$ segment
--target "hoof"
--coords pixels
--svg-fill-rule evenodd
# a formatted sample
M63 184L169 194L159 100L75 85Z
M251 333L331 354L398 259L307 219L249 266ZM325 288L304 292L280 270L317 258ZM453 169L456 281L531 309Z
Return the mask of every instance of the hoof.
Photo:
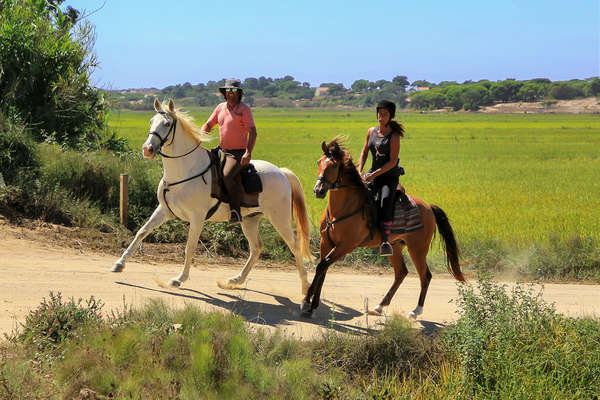
M408 314L408 318L416 320L418 316L422 314L423 312L423 308L419 306L409 313Z
M169 282L169 286L172 287L177 288L181 287L182 283L182 282L176 279L171 279Z
M240 287L240 283L238 279L232 278L229 279L225 281L219 280L217 282L218 287L222 289L236 289Z
M301 314L301 316L306 318L310 318L312 317L312 313L313 311L310 302L303 301L300 308Z
M125 265L126 264L117 262L112 268L110 271L116 273L124 271Z
M383 315L383 308L380 304L373 309L374 310L369 310L367 313L368 315L379 316Z

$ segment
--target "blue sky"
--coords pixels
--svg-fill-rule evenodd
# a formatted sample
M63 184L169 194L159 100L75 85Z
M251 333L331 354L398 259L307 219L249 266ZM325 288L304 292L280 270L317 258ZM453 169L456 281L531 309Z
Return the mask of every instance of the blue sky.
M195 84L228 77L280 77L291 75L300 82L310 82L313 87L325 82L343 83L347 88L357 79L390 80L397 75L406 75L411 82L422 78L431 82L513 78L522 79L545 77L554 80L581 79L600 75L600 9L598 0L572 0L567 2L555 0L485 1L337 1L219 1L177 0L171 1L107 0L103 8L87 19L95 25L97 36L95 50L101 67L94 73L94 84L103 88L116 89L151 87L162 88L168 85L188 82ZM64 4L89 13L101 6L105 0L66 0Z

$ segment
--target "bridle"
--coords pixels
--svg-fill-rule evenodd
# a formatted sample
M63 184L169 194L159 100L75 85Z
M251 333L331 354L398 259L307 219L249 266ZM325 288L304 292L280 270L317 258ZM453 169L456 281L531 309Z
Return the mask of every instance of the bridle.
M343 176L343 172L344 166L342 161L335 161L329 157L327 159L334 163L338 162L341 163L338 170L338 175L335 181L333 182L329 181L324 175L319 175L317 179L317 181L319 181L325 184L328 190L332 190L330 191L336 190L340 188L346 187L348 185L341 185L341 181Z
M177 122L178 121L176 118L172 118L165 110L161 110L156 113L160 114L167 119L172 119L172 123L166 136L162 138L159 133L154 130L149 132L149 134L154 135L159 138L160 144L158 150L158 154L165 158L174 159L184 157L190 154L196 150L200 146L200 142L192 149L186 153L181 155L175 156L170 156L165 154L161 151L164 144L169 140L169 136L172 134L171 141L166 145L171 145L175 138Z

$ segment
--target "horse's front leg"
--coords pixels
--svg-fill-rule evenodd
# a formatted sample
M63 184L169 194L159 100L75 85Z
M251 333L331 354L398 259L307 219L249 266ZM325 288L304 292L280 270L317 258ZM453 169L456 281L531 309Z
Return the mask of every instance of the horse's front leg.
M218 283L219 287L226 289L233 289L238 287L245 282L253 266L263 250L264 246L259 234L259 225L262 215L258 215L249 218L245 217L241 224L242 230L245 236L248 241L250 253L243 269L235 276L227 280L225 284Z
M138 231L134 239L114 265L111 270L111 272L122 272L125 267L125 262L128 257L132 255L135 250L145 237L164 222L172 218L169 212L159 205L154 211L150 218Z
M184 267L180 274L177 277L173 278L169 281L169 285L173 287L180 287L182 283L188 280L189 276L189 272L191 265L198 243L199 238L203 228L204 220L199 221L191 221L189 229L185 252L185 256Z
M324 258L322 258L317 266L315 275L307 293L302 303L301 308L302 315L306 317L311 317L313 312L318 306L320 302L320 296L325 277L329 266L349 253L354 247L341 245L343 246L335 246Z

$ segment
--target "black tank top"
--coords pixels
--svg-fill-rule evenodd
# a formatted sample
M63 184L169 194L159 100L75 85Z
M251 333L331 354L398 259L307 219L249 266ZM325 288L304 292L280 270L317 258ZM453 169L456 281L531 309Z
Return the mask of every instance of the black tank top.
M390 159L390 144L391 138L394 133L391 133L385 136L381 136L378 134L379 130L379 127L375 127L369 136L368 147L371 153L373 161L372 165L369 171L372 172L380 168L387 163ZM395 170L395 167L389 171L384 174L385 175ZM396 167L398 165L398 158L396 161Z

